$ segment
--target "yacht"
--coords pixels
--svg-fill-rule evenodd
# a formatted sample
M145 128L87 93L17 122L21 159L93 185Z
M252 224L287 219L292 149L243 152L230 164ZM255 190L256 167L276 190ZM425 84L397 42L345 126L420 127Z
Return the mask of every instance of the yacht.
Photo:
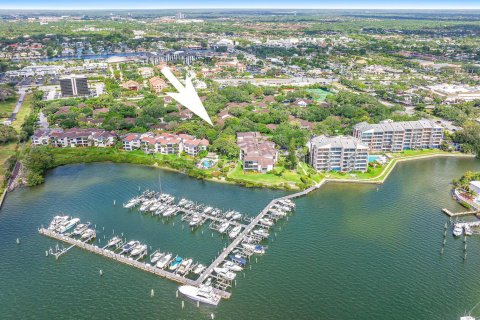
M140 203L142 199L138 197L136 198L134 198L130 200L122 206L125 208L129 209L134 207Z
M96 231L92 229L87 229L82 233L81 238L82 239L92 239L96 237Z
M202 220L200 215L196 214L195 213L192 217L191 222L190 220L189 225L193 227L194 226L195 226L199 225Z
M239 272L243 270L244 269L240 266L236 264L231 261L225 261L222 267L230 270L235 272Z
M208 207L203 211L204 214L208 214L214 209L212 207Z
M236 275L235 273L226 268L214 268L214 271L221 277L227 280L233 281L235 279Z
M67 222L70 217L68 216L58 216L58 215L54 217L49 226L47 229L52 231L56 229L60 224L65 223Z
M268 238L269 234L265 229L256 229L252 231L254 232L253 233L264 238Z
M232 239L236 238L240 232L242 227L241 226L237 226L233 228L229 233L229 237Z
M232 217L233 220L237 220L241 219L242 215L243 214L241 214L237 212L233 214Z
M229 211L225 214L225 218L230 219L232 216L234 212L235 211Z
M172 254L166 254L166 255L159 259L160 260L156 263L156 267L163 269L168 263L172 257Z
M135 246L132 250L130 255L133 256L137 256L143 254L147 249L148 248L147 245L139 243L139 244Z
M259 220L260 223L267 226L273 226L274 222L273 224L273 221L267 218L263 218Z
M122 239L120 237L114 236L116 237L111 238L107 244L106 248L107 247L111 247L116 245L120 242L121 242Z
M155 200L148 200L144 202L141 206L139 210L143 212L147 211L153 204Z
M228 223L230 222L225 222L221 224L218 230L220 233L224 233L228 228L230 224Z
M246 249L257 254L264 254L265 252L265 248L264 246L251 244L246 243L242 243L242 246Z
M73 218L66 223L59 227L57 230L59 233L63 233L69 230L75 226L80 220L79 218Z
M473 231L469 225L465 225L464 229L465 235L469 235L469 236L473 234Z
M169 270L173 271L177 269L180 265L183 260L184 259L178 256L170 263L169 268Z
M463 225L461 224L455 224L453 231L453 235L455 236L459 236L462 235L463 231Z
M242 266L245 266L247 264L247 260L238 254L233 254L235 255L229 255L230 260Z
M179 292L191 299L197 301L207 304L217 306L221 299L220 295L215 294L213 288L210 284L203 284L198 287L188 285L180 286L179 288Z
M87 223L83 224L79 224L77 225L72 233L74 235L80 235L89 227L90 223Z
M194 267L193 273L197 275L201 274L206 268L207 267L202 264L197 265L195 268Z
M121 254L130 252L131 251L139 244L139 241L133 240L129 242L122 247L122 251L120 252Z
M169 217L173 215L174 215L174 214L177 210L177 209L173 207L174 208L169 208L161 214L165 217Z
M184 259L178 268L177 272L182 275L186 273L190 267L192 265L193 261L192 259L186 259L185 261Z
M150 261L152 265L154 265L166 254L159 252L155 252L151 258Z

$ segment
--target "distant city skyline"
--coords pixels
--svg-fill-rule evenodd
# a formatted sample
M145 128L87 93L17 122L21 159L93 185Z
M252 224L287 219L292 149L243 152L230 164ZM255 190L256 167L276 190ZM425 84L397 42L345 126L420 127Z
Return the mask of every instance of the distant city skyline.
M480 9L480 1L476 0L462 0L453 2L446 0L403 1L395 0L386 2L379 0L368 0L364 1L346 0L338 0L334 2L307 0L298 1L282 0L274 1L270 0L256 1L250 0L226 2L219 0L208 0L204 1L192 0L187 0L180 3L182 4L163 1L157 1L147 0L134 3L124 0L106 0L100 1L90 0L86 0L79 2L66 3L62 0L49 0L43 1L31 0L16 2L0 0L0 9L32 9L39 10L43 9L48 10L97 10L104 9L108 10L121 9L133 10L138 9L212 9L216 8L221 9L425 9Z

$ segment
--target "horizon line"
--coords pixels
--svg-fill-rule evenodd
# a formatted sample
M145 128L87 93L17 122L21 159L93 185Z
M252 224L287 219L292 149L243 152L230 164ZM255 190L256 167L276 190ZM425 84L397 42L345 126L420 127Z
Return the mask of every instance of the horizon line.
M386 10L390 11L395 10L416 10L423 11L428 10L432 11L447 10L455 11L464 10L480 10L480 4L479 6L463 7L447 7L449 6L441 7L312 7L250 7L219 7L217 6L213 7L208 6L202 7L185 7L181 8L171 7L145 7L139 8L138 6L134 8L126 7L100 7L78 8L74 7L70 8L69 7L59 8L57 6L54 8L42 7L44 8L36 7L20 7L16 8L10 7L4 7L0 6L0 10L15 11L13 10L24 11L32 10L47 11L86 11L119 10L121 11L126 10L130 11L153 10Z

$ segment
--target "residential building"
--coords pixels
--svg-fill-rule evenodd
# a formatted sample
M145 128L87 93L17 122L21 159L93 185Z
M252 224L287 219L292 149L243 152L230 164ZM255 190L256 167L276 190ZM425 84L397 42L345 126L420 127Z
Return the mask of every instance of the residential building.
M423 119L417 121L395 122L389 120L383 121L378 124L369 124L365 122L361 122L354 126L353 136L360 139L362 143L366 144L374 152L400 152L405 150L416 149L439 148L443 140L443 127L430 120Z
M154 92L158 94L158 93L162 92L162 90L168 87L167 83L162 78L158 77L153 77L149 79L149 83L151 88Z
M432 95L441 97L445 102L450 103L454 103L464 101L472 101L480 99L480 86L472 87L473 86L463 85L437 84L439 85L430 86L427 88L431 91Z
M132 91L139 91L141 87L141 86L138 82L131 80L125 81L122 85L123 88Z
M116 133L94 128L82 129L78 128L65 129L67 130L59 129L37 129L32 137L32 144L37 146L42 145L49 145L57 147L86 147L90 146L103 147L108 147L113 145L115 141Z
M191 156L197 156L200 152L205 151L206 151L209 144L208 140L204 139L198 139L195 137L188 135L184 134L180 134L180 138L182 139L182 148L185 153Z
M308 144L309 152L309 163L318 171L338 171L342 172L355 171L365 172L368 168L368 146L362 143L359 139L349 136L332 136L332 137L321 135L310 140Z
M86 96L90 95L90 91L88 85L87 78L83 77L73 77L69 78L64 78L60 79L60 87L62 96L65 97Z
M146 153L150 153L152 154L157 153L166 155L171 154L179 155L180 153L185 152L191 156L197 156L199 152L207 149L209 142L205 139L198 139L190 135L184 134L177 135L175 134L165 133L158 135L149 132L141 134L135 133L130 133L123 137L123 149L129 151L140 149Z
M273 170L274 166L278 159L278 150L277 150L274 142L268 141L266 137L261 135L259 132L239 132L237 135L237 144L240 148L240 159L243 163L243 171L255 171L263 173Z

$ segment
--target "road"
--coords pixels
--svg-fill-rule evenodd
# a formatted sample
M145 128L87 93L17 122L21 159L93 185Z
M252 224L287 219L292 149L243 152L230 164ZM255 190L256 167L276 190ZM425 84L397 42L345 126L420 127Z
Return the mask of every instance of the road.
M16 117L21 108L22 104L23 104L26 93L25 94L25 89L20 89L19 92L20 95L18 100L12 113L8 121L11 123L15 120L16 120Z

